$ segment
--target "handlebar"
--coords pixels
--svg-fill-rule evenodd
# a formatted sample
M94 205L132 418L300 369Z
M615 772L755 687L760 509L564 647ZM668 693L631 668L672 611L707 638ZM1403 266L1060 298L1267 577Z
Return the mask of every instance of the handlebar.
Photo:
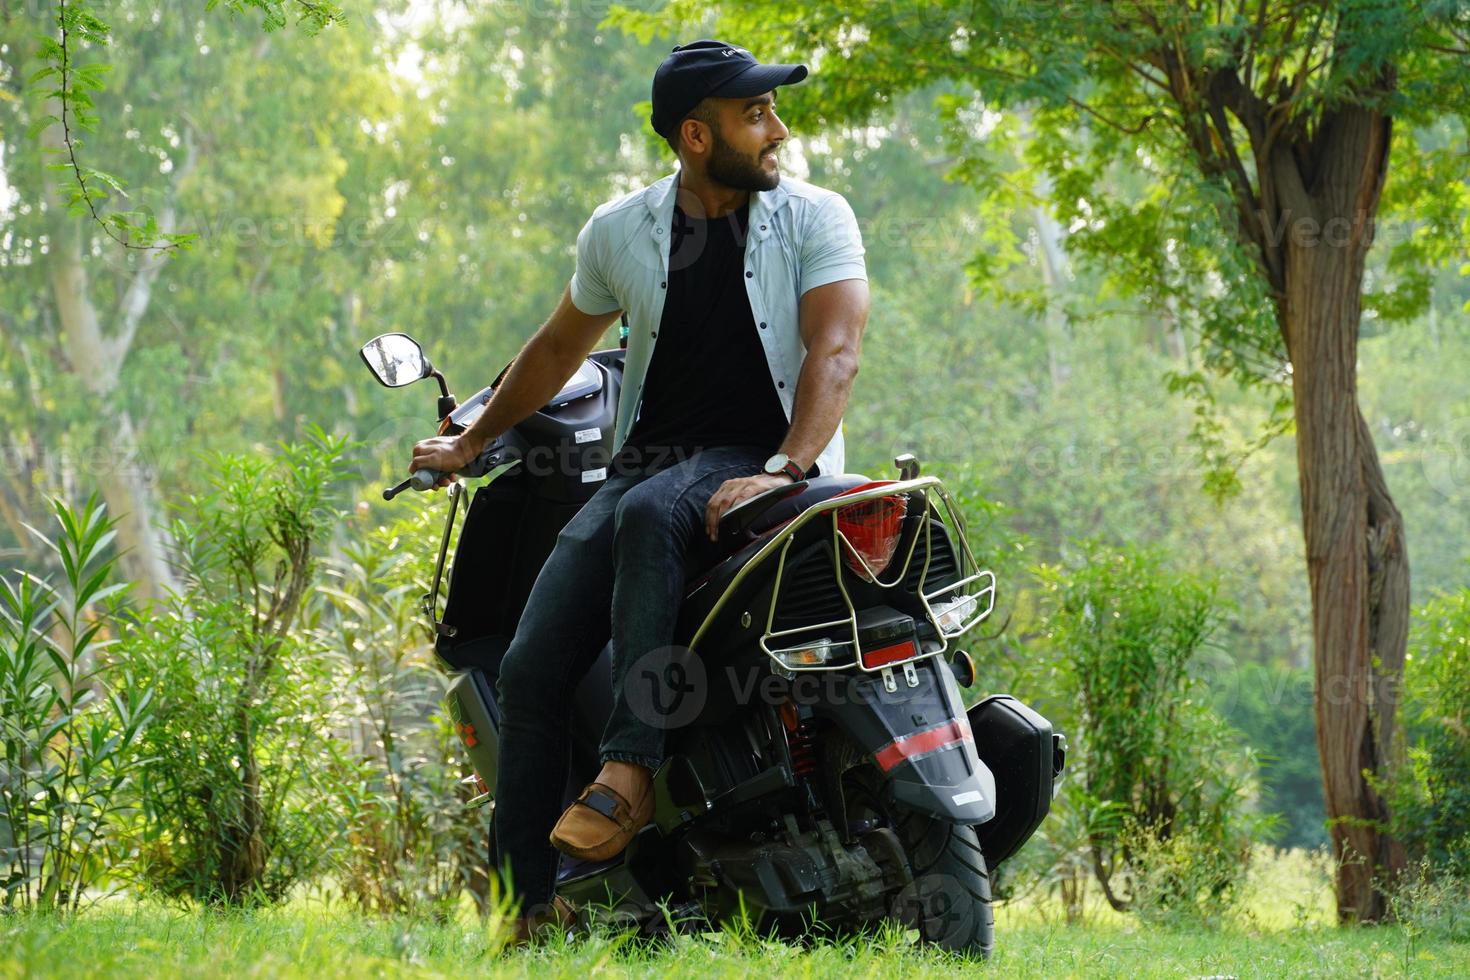
M463 478L474 478L486 475L491 469L513 459L513 454L505 448L501 440L494 440L476 459L455 474L450 474L425 468L415 471L408 479L397 485L383 490L382 495L384 500L391 500L405 490L426 491L434 489L441 480L451 475Z
M382 494L384 500L392 500L400 493L408 489L419 491L427 491L436 486L438 482L448 474L429 469L421 469L414 472L410 478L395 486L384 490Z

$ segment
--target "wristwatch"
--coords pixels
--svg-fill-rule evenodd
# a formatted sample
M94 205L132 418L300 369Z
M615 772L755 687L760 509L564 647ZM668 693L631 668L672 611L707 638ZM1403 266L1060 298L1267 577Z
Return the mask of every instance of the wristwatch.
M764 472L773 475L784 473L795 483L805 479L805 471L785 454L779 452L769 458L764 465Z

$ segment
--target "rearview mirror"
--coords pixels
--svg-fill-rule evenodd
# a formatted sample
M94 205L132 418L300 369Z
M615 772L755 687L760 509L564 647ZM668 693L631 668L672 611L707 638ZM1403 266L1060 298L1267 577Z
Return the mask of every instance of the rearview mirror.
M420 345L412 338L402 333L387 333L374 338L365 344L359 352L368 367L380 383L389 387L399 387L411 384L430 375L432 368Z

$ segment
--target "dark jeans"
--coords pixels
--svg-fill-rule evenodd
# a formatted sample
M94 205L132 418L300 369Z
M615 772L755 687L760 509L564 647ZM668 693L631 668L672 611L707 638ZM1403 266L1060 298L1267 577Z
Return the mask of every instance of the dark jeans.
M614 707L601 741L601 761L620 760L656 768L663 759L665 732L640 702L641 691L629 702L626 680L635 664L643 674L651 661L667 657L683 595L686 563L710 564L717 556L703 526L707 501L726 480L760 473L770 450L754 447L718 447L704 450L651 475L623 473L612 475L563 529L530 594L527 606L501 665L498 693L501 720L494 823L496 863L508 863L511 887L525 912L551 900L559 856L547 838L561 811L569 761L568 737L573 690L611 637L612 642Z

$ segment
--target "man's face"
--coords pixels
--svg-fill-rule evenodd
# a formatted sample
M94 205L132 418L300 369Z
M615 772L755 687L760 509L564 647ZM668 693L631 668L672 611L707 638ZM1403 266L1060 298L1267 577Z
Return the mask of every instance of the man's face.
M776 114L773 92L749 98L717 99L717 123L711 127L711 148L706 164L708 178L733 189L752 191L771 190L779 184L780 176L776 152L790 132Z

